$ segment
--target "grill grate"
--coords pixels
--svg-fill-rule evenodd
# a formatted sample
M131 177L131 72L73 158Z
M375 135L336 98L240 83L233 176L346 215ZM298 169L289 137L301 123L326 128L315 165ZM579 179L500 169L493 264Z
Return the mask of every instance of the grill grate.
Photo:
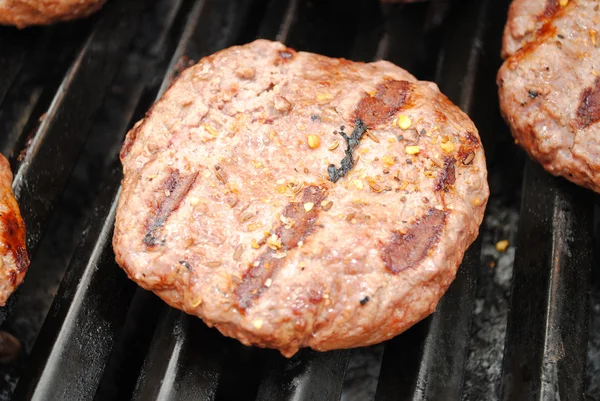
M378 400L583 399L593 235L593 195L553 176L527 161L523 180L523 154L517 150L499 116L494 78L499 64L499 44L509 0L438 0L412 5L381 5L375 0L158 0L151 2L113 0L93 19L22 31L0 28L0 128L7 134L0 138L0 150L9 156L16 174L14 186L26 220L32 265L25 282L0 315L3 329L16 333L27 351L16 361L3 367L2 399L34 399L287 400L374 399ZM435 80L443 91L473 118L480 130L488 159L492 195L501 206L516 209L521 199L513 284L506 330L506 349L490 350L504 357L501 371L474 372L482 363L473 350L480 327L472 324L476 304L491 278L480 254L482 238L469 249L455 281L439 305L437 313L384 345L362 351L344 350L325 353L303 350L288 361L274 351L245 347L207 327L198 319L170 308L128 280L115 263L111 247L112 229L121 175L117 155L124 133L137 121L187 63L229 46L250 41L257 37L279 40L296 49L366 61L385 58L407 69L421 79ZM369 389L358 399L344 375L361 352L371 353L381 366L359 386ZM41 289L55 288L36 305ZM60 258L48 256L58 242ZM26 324L22 321L28 314L39 315ZM472 385L472 381L489 381L492 385Z

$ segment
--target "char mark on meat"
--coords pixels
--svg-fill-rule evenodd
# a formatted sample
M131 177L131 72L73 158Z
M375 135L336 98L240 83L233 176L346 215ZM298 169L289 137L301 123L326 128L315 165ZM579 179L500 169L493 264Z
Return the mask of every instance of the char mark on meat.
M283 254L295 248L313 232L315 223L321 210L321 203L327 195L324 189L316 186L309 186L302 190L301 195L297 194L301 201L288 204L282 213L283 217L292 224L286 225L278 222L272 232L277 236L280 242L280 246L266 249L251 266L236 291L238 307L242 311L248 308L257 297L266 290L265 282L284 264ZM303 205L312 204L310 208Z
M410 99L411 92L413 89L413 84L407 81L388 80L377 86L377 91L374 96L368 95L362 98L358 105L356 112L356 116L361 119L368 128L373 128L388 121L393 118L395 114L407 104Z
M580 103L576 112L576 116L574 125L576 129L586 128L600 120L600 76L595 81L593 86L585 89L582 94Z
M154 215L147 221L147 232L143 240L144 244L148 246L154 246L159 243L155 233L161 228L172 213L177 210L182 201L190 190L198 175L197 172L189 175L181 176L179 170L174 169L170 174L166 181L160 190L164 197L160 202Z
M451 185L455 184L456 178L455 167L456 161L453 157L446 156L444 159L444 165L441 172L437 178L435 184L434 188L437 192L442 190L447 191Z
M380 256L386 268L393 274L397 274L407 269L418 265L422 260L428 256L430 250L439 242L440 236L445 225L447 213L434 208L430 208L425 215L415 221L406 233L393 232L390 242L384 245L381 250Z
M558 11L560 7L559 2L559 0L547 0L546 6L543 13L539 18L542 19L549 18L553 16Z

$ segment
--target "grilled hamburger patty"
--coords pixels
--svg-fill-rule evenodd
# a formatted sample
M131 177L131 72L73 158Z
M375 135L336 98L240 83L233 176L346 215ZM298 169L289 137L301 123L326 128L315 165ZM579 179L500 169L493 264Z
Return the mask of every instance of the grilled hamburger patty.
M45 25L63 21L85 17L100 9L107 0L0 0L0 25L14 25L21 28L31 25Z
M12 174L8 161L0 154L0 274L2 278L0 280L0 305L4 306L8 298L16 288L22 282L29 264L25 240L25 226L12 191Z
M465 250L477 236L488 195L485 160L475 125L431 83L417 81L412 75L387 61L366 64L295 51L275 42L259 40L247 45L226 49L187 69L148 113L128 134L121 153L124 175L113 243L116 259L133 281L159 295L170 305L202 318L207 324L246 344L275 348L290 357L302 346L325 350L373 344L391 338L430 314L453 279Z
M497 77L501 110L515 137L532 158L541 163L552 174L562 176L578 184L600 193L600 127L597 123L600 118L600 37L596 35L600 27L600 2L592 0L571 0L563 7L556 1L526 0L515 0L511 5L504 43L504 53L510 55L501 68Z

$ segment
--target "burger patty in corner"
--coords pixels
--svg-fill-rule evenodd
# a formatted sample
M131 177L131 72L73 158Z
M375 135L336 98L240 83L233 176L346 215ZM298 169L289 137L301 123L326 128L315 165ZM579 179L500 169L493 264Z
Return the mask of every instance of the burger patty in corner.
M100 9L107 0L0 0L0 25L14 25L20 28L32 25L46 25L62 21L70 20L85 17Z
M12 191L12 174L8 161L0 154L0 274L2 277L0 280L0 306L4 306L9 297L22 281L29 265L29 261L26 249L25 226Z
M438 301L453 280L464 253L477 235L489 194L484 152L475 125L430 82L419 82L410 74L385 60L367 64L291 50L280 43L260 40L213 54L183 72L172 86L127 136L121 154L124 176L113 241L117 263L141 286L156 293L170 305L202 318L207 324L246 344L278 349L289 357L303 347L324 350L370 345L394 337L434 311Z
M600 2L593 0L514 0L511 6L505 31L503 54L508 57L500 69L497 77L501 110L515 137L528 154L552 174L564 177L575 183L600 192L600 59Z

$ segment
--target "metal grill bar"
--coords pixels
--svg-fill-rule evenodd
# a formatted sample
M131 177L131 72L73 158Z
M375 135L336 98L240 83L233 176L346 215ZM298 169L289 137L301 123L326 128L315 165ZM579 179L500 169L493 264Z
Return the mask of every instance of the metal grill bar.
M261 383L256 400L271 400L276 401L297 400L326 401L338 399L341 397L344 378L351 350L340 350L321 353L305 348L290 359L286 359L277 353L269 355L265 369L268 373Z
M127 312L128 306L135 289L135 285L126 281L123 273L116 268L112 251L108 245L111 241L116 207L110 203L118 187L120 169L115 168L111 186L93 218L96 222L65 277L31 356L31 365L26 378L20 382L13 399L18 400L32 399L43 400L75 399L79 400L92 399L113 345L116 333L122 325ZM93 249L90 254L84 249Z
M114 75L120 60L130 44L137 25L141 7L140 2L132 1L125 1L111 4L104 19L100 20L73 64L59 88L46 116L40 125L23 160L15 174L13 189L20 205L28 231L27 241L29 252L34 252L41 238L44 225L64 187L84 143L92 121L101 104L108 84ZM47 157L38 157L41 153Z
M142 369L136 390L133 399L141 401L150 400L213 400L216 394L220 376L226 351L222 337L216 330L212 330L207 327L198 319L175 309L168 308L162 318L150 348L150 352Z
M583 400L588 326L588 315L592 257L593 231L593 211L590 193L563 180L551 176L535 163L528 161L525 170L524 193L517 243L511 301L505 349L501 400Z
M28 370L26 376L22 378L14 399L52 399L57 395L61 399L92 399L124 319L135 288L115 264L111 245L112 231L116 206L116 195L121 176L119 163L115 159L112 177L104 188L105 196L101 199L94 215L88 236L82 243L62 283L49 315L42 329L31 356L33 368ZM144 102L144 87L150 90L153 86L140 77L138 85L132 89L125 103L129 105L112 128L123 133L130 124L129 120L139 102L142 109L149 107L149 102ZM121 20L120 24L135 26L136 22L122 19L128 15L136 20L142 13L125 14L118 8L109 11L100 24L106 32L114 31L114 23ZM154 62L160 70L161 50L151 41L142 46L141 53L130 53L131 62L149 61L144 51L159 58ZM178 20L164 26L155 36L160 42L166 42L173 25L178 29ZM72 360L83 360L79 355L84 344L88 358L83 365L73 365ZM177 11L181 3L167 2L172 13ZM110 302L102 302L103 297L111 293ZM154 85L153 99L159 86ZM116 158L116 151L106 153ZM73 386L74 382L82 383L81 386ZM90 46L95 45L90 38ZM160 9L162 3L155 6ZM125 58L126 65L130 60ZM187 14L188 9L182 11Z

